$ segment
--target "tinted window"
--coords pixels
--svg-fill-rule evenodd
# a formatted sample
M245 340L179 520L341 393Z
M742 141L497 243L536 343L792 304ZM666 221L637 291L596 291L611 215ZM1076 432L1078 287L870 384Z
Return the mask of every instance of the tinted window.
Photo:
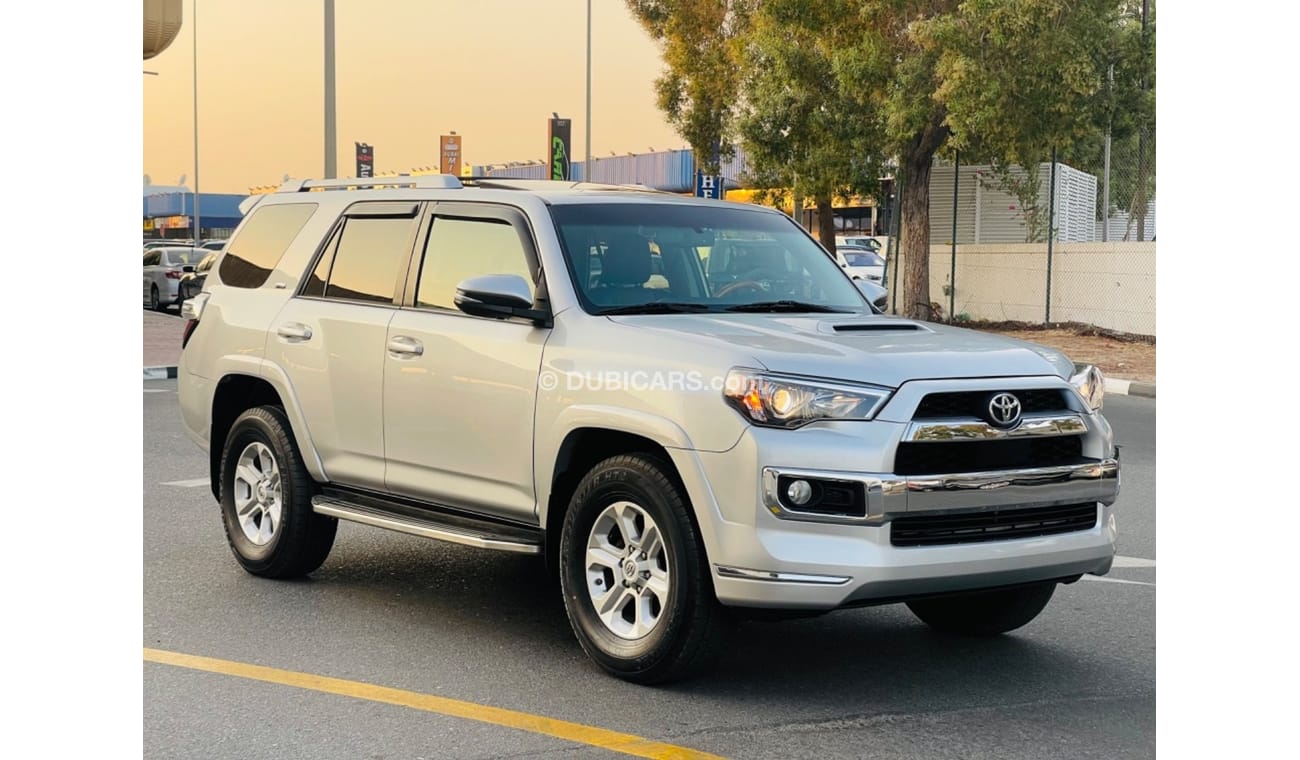
M183 251L169 250L164 253L165 258L164 263L168 266L179 266L183 265L194 264L198 259L199 254L194 251Z
M409 218L362 218L346 219L330 271L324 297L373 302L392 303L399 268L407 261L410 250L410 238L416 220Z
M515 274L524 278L532 292L533 282L523 244L515 228L505 221L460 218L438 217L433 223L421 270L416 299L417 306L455 309L454 296L457 285L468 277L491 274Z
M220 278L225 284L237 287L256 288L264 284L287 248L317 208L317 203L260 205L233 239L229 243L226 254L219 268Z
M864 250L851 250L839 249L848 265L855 267L883 266L884 262L878 255Z
M666 302L690 311L717 311L770 308L773 302L794 301L805 306L776 304L786 309L862 311L868 307L858 290L824 251L788 217L754 210L671 203L621 203L617 204L555 204L551 209L584 307L597 314L607 309L625 310Z
M160 252L154 251L143 255L143 266L151 266L158 265L160 260Z

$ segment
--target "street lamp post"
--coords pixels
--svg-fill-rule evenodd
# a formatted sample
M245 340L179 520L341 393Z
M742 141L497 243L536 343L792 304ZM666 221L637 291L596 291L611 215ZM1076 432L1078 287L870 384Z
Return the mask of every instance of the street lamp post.
M593 176L594 169L592 165L591 138L591 66L592 54L591 50L592 40L592 7L591 0L587 0L587 41L586 74L586 119L585 142L584 181L589 182L594 181Z
M334 29L335 25L334 0L325 0L324 15L324 145L325 178L335 178L337 174L337 147L335 93L335 60Z
M193 233L194 245L198 246L201 241L201 224L199 190L199 122L197 76L197 4L198 0L194 0L194 7L192 15L193 55L193 96L194 162L194 226Z

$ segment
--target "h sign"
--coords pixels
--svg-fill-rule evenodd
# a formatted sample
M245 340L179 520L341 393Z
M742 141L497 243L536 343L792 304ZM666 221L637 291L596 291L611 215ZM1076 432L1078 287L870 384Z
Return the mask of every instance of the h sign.
M697 170L696 177L695 196L703 198L715 199L719 200L723 197L724 185L723 177L715 175L705 175L702 170Z

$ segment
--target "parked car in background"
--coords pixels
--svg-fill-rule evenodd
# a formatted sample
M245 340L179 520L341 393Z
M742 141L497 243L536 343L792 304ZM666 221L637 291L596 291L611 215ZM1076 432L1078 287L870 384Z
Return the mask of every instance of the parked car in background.
M844 246L837 246L835 259L842 269L853 278L883 283L885 274L885 262L883 258L872 250L866 247Z
M184 272L179 280L177 305L181 306L188 299L193 297L202 291L208 273L220 255L220 251L211 251L201 259L192 272Z
M186 271L192 271L203 254L192 247L157 247L143 253L143 303L153 310L162 311L170 304L179 304L179 280Z
M199 247L206 250L214 250L219 251L225 248L226 240L205 240Z

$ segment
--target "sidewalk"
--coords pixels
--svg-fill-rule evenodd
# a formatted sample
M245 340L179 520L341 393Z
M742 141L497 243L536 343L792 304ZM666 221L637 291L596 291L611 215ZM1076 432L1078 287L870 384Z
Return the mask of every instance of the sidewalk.
M181 338L184 322L177 315L143 311L143 363L145 370L145 379L157 379L175 376L175 368L178 364L181 351Z

